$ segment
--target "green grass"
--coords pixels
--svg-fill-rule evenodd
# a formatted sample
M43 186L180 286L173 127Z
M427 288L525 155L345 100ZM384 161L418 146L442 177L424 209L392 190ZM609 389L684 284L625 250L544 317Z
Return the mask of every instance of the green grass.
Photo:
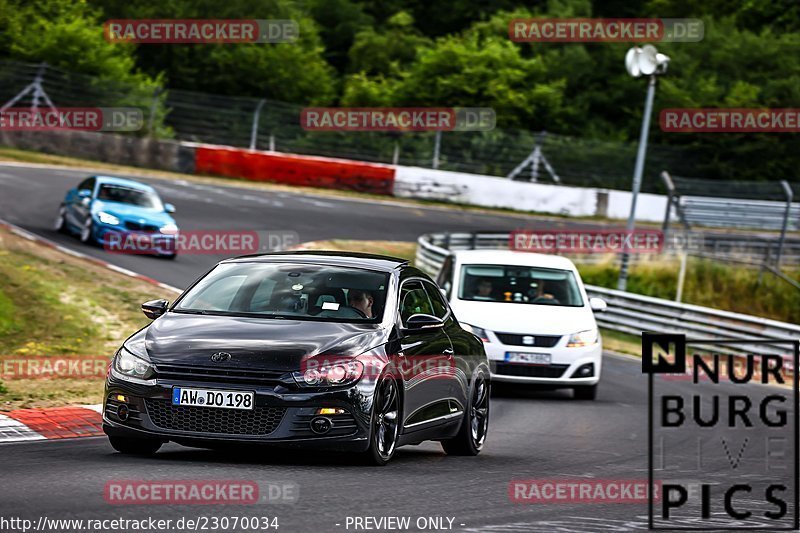
M766 271L759 284L759 270L696 258L688 258L682 302L795 323L800 315L800 290ZM677 261L663 261L643 261L632 266L629 272L628 290L635 293L673 300L676 294L679 265ZM578 265L584 283L615 289L620 265L614 258L602 263ZM794 279L800 278L800 271L784 269L784 273Z
M141 302L158 297L175 297L168 291L35 244L0 230L0 363L4 359L17 360L28 357L59 357L82 356L108 359L125 338L148 322L139 309ZM77 403L99 403L102 391L102 378L66 379L14 379L0 383L0 410Z

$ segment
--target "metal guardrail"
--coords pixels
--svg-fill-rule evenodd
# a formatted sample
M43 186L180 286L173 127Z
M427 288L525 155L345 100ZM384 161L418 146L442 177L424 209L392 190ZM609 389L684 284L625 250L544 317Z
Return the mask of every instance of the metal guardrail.
M608 304L607 311L596 316L599 326L610 330L639 335L644 331L685 334L691 339L726 340L795 340L800 339L800 325L781 322L769 319L676 302L602 287L586 285L588 296L603 298ZM418 240L416 263L418 267L433 276L437 274L444 260L451 251L462 249L477 249L508 248L509 233L467 234L440 234L422 235ZM787 357L787 346L778 344L737 344L735 350L731 346L709 342L701 347L724 353L741 353L772 354ZM786 363L791 366L791 358Z

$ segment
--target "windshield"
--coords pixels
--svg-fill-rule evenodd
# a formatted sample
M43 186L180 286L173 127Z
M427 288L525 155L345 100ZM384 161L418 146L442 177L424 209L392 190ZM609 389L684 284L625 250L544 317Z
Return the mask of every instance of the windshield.
M267 263L226 263L219 265L188 292L172 310L177 312L317 320L340 322L378 322L382 316L387 294L388 274L361 269L307 264Z
M573 272L567 270L520 266L488 265L463 265L461 272L461 278L458 297L463 300L486 301L542 305L580 307L584 305L583 298Z
M97 199L104 201L123 203L148 208L163 210L163 207L159 198L154 192L145 190L132 188L111 184L102 184L97 195Z

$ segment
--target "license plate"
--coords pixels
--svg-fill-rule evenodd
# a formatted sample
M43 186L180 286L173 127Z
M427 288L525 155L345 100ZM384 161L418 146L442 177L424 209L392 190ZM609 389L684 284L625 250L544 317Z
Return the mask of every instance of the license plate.
M551 354L537 353L513 352L506 352L506 362L513 363L523 363L545 365L551 364Z
M240 391L215 390L174 387L172 397L172 405L179 406L193 406L217 408L249 410L254 409L255 397L254 392Z

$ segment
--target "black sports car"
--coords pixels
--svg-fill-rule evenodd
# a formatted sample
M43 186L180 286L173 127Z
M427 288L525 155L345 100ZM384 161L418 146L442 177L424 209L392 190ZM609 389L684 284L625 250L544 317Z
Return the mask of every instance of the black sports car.
M108 373L104 406L104 429L113 447L121 453L152 454L168 441L193 446L214 448L235 443L264 443L359 452L371 463L382 465L390 460L398 446L438 439L448 454L477 455L484 445L488 430L490 374L482 341L461 327L432 279L403 260L376 255L317 252L292 252L243 257L221 262L187 289L170 307L166 300L147 301L141 309L153 322L127 339L114 357Z

